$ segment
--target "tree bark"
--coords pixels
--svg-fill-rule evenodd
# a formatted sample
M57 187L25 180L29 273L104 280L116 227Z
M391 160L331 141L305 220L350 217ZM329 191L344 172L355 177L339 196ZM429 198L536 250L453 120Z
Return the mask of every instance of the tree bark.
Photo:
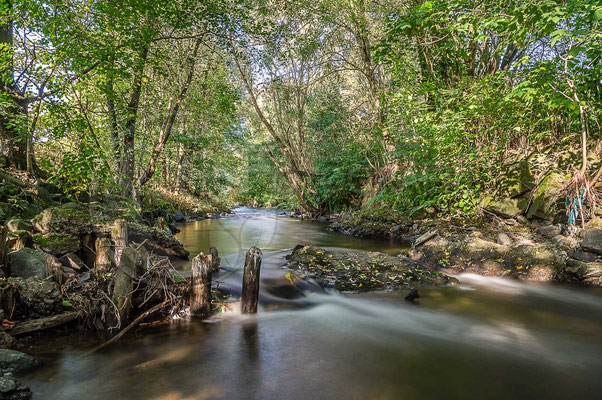
M135 199L134 184L135 160L134 148L135 142L135 136L137 119L143 83L142 79L149 51L150 42L145 43L140 51L138 59L133 72L133 82L131 95L126 109L128 116L126 123L121 145L122 152L120 164L120 184L124 195Z
M115 265L119 265L121 259L121 255L123 251L128 245L128 233L127 224L125 220L121 219L116 219L114 225L111 231L111 235L114 245L114 253Z
M2 51L0 55L0 89L7 105L0 112L0 154L6 157L8 166L21 170L27 170L27 152L26 127L27 103L20 97L17 89L14 85L13 46L12 0L5 0L5 6L1 17L0 34L0 47Z
M106 273L111 270L112 265L113 253L111 247L111 240L107 238L98 238L95 243L96 257L95 264L96 276L98 280Z
M259 293L260 274L260 270L262 258L262 253L260 249L256 247L253 247L248 250L246 254L243 278L241 301L241 310L243 314L253 314L257 312L258 297Z
M206 255L201 252L192 260L191 273L192 271L191 284L190 307L190 313L192 316L203 317L207 317L211 311L211 284L213 268L212 267L213 261L211 255Z

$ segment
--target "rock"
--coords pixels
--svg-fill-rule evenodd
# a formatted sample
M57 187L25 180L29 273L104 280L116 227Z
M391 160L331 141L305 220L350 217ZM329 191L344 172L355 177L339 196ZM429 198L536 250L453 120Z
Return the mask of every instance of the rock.
M77 252L80 248L80 241L77 237L64 233L50 232L52 233L41 233L33 235L33 241L36 246L45 252L58 256L64 255L64 254Z
M572 254L572 258L573 258L582 262L588 263L589 262L594 262L598 260L599 256L593 253L582 251L576 251Z
M500 232L497 236L497 243L506 246L511 246L513 242L512 240L506 233Z
M413 302L415 299L420 298L420 296L417 289L416 288L412 288L409 292L404 298L405 301L409 302Z
M26 400L31 399L32 395L31 390L27 387L23 386L20 382L16 380L10 372L0 372L0 400Z
M583 281L589 284L599 285L598 286L602 285L602 262L591 262L586 264L585 270L583 276Z
M143 243L146 249L160 255L165 255L177 257L183 259L188 259L189 253L178 240L170 236L165 232L157 229L134 223L129 223L128 225L129 239L134 242Z
M6 223L6 228L8 232L27 231L31 232L33 230L33 226L30 222L22 220L22 219L13 218Z
M535 246L535 243L529 239L522 237L521 237L514 243L514 247L523 246Z
M410 218L397 211L385 209L379 209L375 210L364 210L350 214L345 214L338 217L329 227L330 230L359 237L382 238L389 239L392 237L397 237L402 233L408 232L412 222ZM396 231L392 232L397 226Z
M40 364L35 358L30 355L23 353L19 351L6 349L0 349L0 369L4 369L13 372L22 373L35 367Z
M505 199L495 200L488 204L485 208L487 210L501 216L505 218L512 218L526 211L528 207L528 200L521 198L503 198Z
M81 236L87 233L93 232L94 228L93 217L88 213L86 209L79 205L74 203L68 203L61 206L46 209L32 219L32 223L35 229L42 233L56 232L63 233L68 233L77 236Z
M319 222L323 222L322 223L328 222L328 218L324 216L321 216L317 218L318 223Z
M542 281L551 281L556 280L563 272L566 266L566 261L567 255L556 247L547 245L541 246L528 246L522 245L512 249L507 255L504 260L505 264L509 267L511 275L522 279Z
M186 220L185 216L181 213L179 212L175 212L173 216L173 221L176 222L184 222Z
M37 318L51 315L62 310L62 297L60 289L56 282L38 277L32 277L27 279L19 278L9 278L8 282L14 284L17 288L18 298L15 311L18 315L29 318Z
M64 266L72 269L79 272L79 271L83 271L85 269L85 265L84 263L76 254L72 253L68 253L58 259Z
M536 229L537 232L541 235L547 238L552 238L560 234L562 230L560 226L558 225L548 225L546 226L541 226Z
M0 328L0 348L4 348L7 349L11 348L15 346L17 342L15 338Z
M583 232L583 240L581 246L584 250L590 252L602 255L602 217L595 217L587 223Z
M565 248L573 248L577 247L579 243L578 242L575 238L561 235L557 235L550 239L552 243Z
M394 257L375 252L349 251L328 251L321 248L310 246L297 246L287 258L286 268L296 271L315 280L323 287L333 287L341 291L360 291L384 289L407 288L410 284L440 285L454 283L456 280L436 271L430 269L406 257Z
M527 159L523 159L518 162L507 166L498 180L497 178L496 186L499 193L502 193L510 197L516 197L532 190L535 186L535 178L530 169L529 161Z
M544 177L535 191L531 205L530 205L526 216L530 219L536 217L552 222L560 222L566 219L565 208L564 183L567 179L567 177L553 171Z
M10 276L25 278L36 277L45 278L47 274L46 258L47 254L42 251L36 250L29 248L23 248L9 254L9 260Z
M450 241L448 244L439 245L430 242L425 244L420 252L412 255L412 257L428 265L454 269L460 271L477 273L482 275L507 276L525 280L532 280L551 281L564 280L563 275L566 264L566 253L554 246L549 245L537 246L515 244L513 247L477 238L466 238L462 237Z

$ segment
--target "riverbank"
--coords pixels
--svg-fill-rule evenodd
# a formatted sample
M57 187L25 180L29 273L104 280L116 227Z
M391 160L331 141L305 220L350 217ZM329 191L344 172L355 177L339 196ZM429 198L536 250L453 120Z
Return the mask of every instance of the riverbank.
M419 218L410 218L398 212L381 209L373 211L365 210L339 216L331 222L330 227L333 231L365 238L379 238L389 240L409 240L414 244L404 255L444 272L469 272L491 276L504 276L526 280L566 282L580 282L602 286L602 219L598 214L577 231L572 227L540 218L528 219L521 215L504 217L486 212L481 216L472 220L457 218L443 217L434 213L430 216L424 214Z

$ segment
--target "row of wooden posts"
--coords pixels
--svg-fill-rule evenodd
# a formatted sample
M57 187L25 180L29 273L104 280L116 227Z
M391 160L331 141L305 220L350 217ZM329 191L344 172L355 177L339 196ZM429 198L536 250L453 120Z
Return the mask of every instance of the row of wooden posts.
M211 311L211 294L212 274L219 269L220 261L216 247L211 247L208 256L201 252L192 261L192 268L190 306L190 312L192 316L205 317L209 315ZM243 277L241 300L241 310L243 314L253 314L257 312L259 289L259 281L262 253L260 249L256 247L251 247L246 253Z
M220 264L220 260L217 249L212 246L208 254L200 253L192 260L191 277L190 312L192 316L205 317L211 313L211 296L212 274L218 271ZM95 262L96 272L99 276L111 269L111 263L119 266L124 251L128 245L128 232L126 220L117 219L111 230L111 239L104 237L98 238L95 244L96 250L96 258ZM246 253L243 277L241 300L241 309L243 314L252 314L257 312L259 289L259 279L262 256L261 249L252 246ZM114 293L114 301L120 303L128 301L128 295L125 299L119 298L122 293ZM120 310L120 313L126 316L125 310ZM135 275L135 270L130 272ZM130 277L134 275L126 274Z

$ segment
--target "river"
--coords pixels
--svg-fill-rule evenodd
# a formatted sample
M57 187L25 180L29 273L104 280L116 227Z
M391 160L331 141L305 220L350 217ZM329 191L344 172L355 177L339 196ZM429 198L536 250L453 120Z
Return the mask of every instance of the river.
M406 244L359 239L327 231L325 224L289 218L276 211L239 208L233 216L183 224L177 236L194 255L212 245L219 249L223 268L215 279L221 288L234 295L239 294L244 250L255 245L265 252L261 271L260 310L257 316L240 316L234 309L207 321L177 321L137 331L96 355L85 352L103 340L90 332L60 336L27 350L44 361L43 367L20 379L34 391L34 399L150 399L154 400L227 399L599 399L602 392L602 289L579 286L530 283L464 274L457 276L461 283L453 287L422 289L416 305L403 302L403 293L378 293L346 295L322 290L313 283L294 279L281 268L290 249L298 244L398 253ZM189 263L178 263L179 270L189 269Z

